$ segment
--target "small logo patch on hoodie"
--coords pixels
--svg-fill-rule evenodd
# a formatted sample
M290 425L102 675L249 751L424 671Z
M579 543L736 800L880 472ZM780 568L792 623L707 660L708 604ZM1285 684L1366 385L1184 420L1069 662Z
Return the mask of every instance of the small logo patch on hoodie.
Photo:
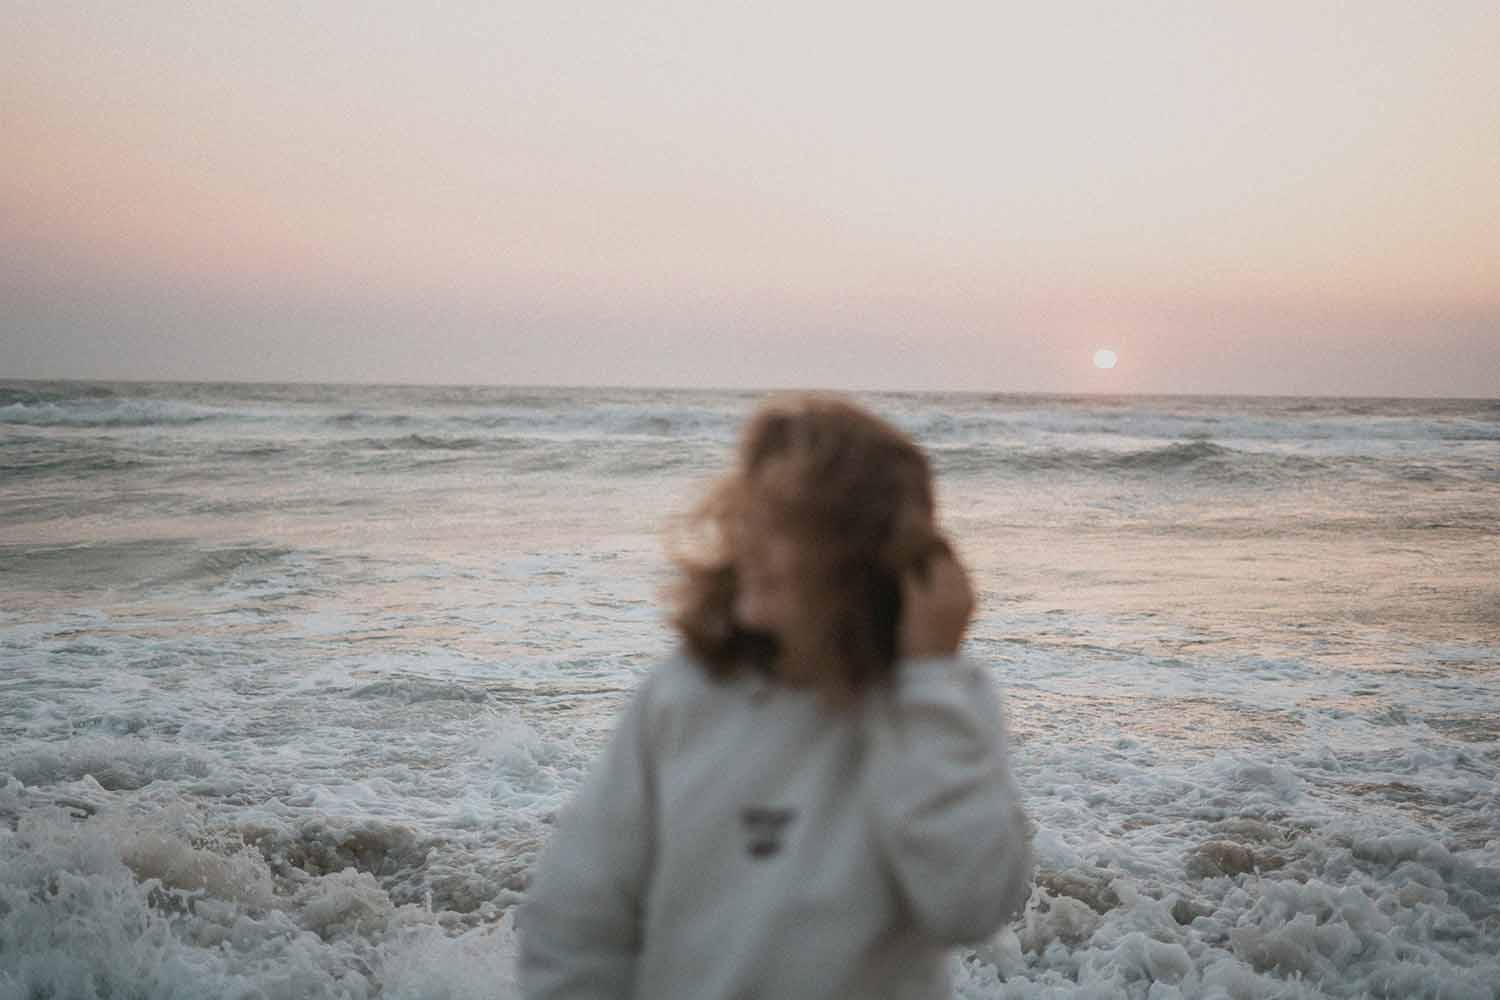
M747 851L751 857L762 860L772 857L781 850L784 831L796 817L796 810L789 808L775 808L760 806L746 806L741 811L741 819L747 835Z

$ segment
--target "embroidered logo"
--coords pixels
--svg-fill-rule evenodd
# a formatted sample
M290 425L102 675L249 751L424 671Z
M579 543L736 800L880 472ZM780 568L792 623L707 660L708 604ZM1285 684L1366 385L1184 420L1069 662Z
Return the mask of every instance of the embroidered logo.
M784 831L796 817L796 810L788 808L774 808L758 806L746 806L741 811L741 819L747 835L747 851L754 859L769 859L781 850Z

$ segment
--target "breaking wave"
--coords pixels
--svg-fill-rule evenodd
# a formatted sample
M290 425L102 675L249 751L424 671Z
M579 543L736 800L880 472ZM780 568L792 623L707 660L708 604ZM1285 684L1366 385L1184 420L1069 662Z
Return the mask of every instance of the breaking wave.
M248 411L201 405L174 400L90 397L81 399L16 401L0 406L0 424L24 425L46 427L126 427L179 426L234 419L266 419L263 415Z
M1336 467L1330 460L1270 452L1248 451L1227 447L1207 439L1177 441L1158 447L1130 450L1001 447L987 444L931 449L940 472L960 474L989 473L1081 473L1132 476L1172 474L1220 479L1246 479L1299 477L1325 475Z

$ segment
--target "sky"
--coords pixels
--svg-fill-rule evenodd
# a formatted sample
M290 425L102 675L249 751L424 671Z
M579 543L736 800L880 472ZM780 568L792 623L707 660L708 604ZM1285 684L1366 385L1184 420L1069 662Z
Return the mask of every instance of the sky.
M1490 0L886 4L881 2L324 2L112 3L0 0L0 377L30 377L1500 397L1500 5ZM1118 353L1112 370L1091 363L1099 347Z

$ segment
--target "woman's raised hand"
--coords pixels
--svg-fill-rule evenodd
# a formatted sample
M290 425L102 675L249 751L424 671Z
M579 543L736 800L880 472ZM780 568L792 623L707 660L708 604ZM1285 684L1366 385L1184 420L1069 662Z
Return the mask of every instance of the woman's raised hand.
M967 573L952 554L947 551L934 555L923 569L911 569L902 578L902 609L898 637L900 657L907 659L953 655L974 612L975 600Z

